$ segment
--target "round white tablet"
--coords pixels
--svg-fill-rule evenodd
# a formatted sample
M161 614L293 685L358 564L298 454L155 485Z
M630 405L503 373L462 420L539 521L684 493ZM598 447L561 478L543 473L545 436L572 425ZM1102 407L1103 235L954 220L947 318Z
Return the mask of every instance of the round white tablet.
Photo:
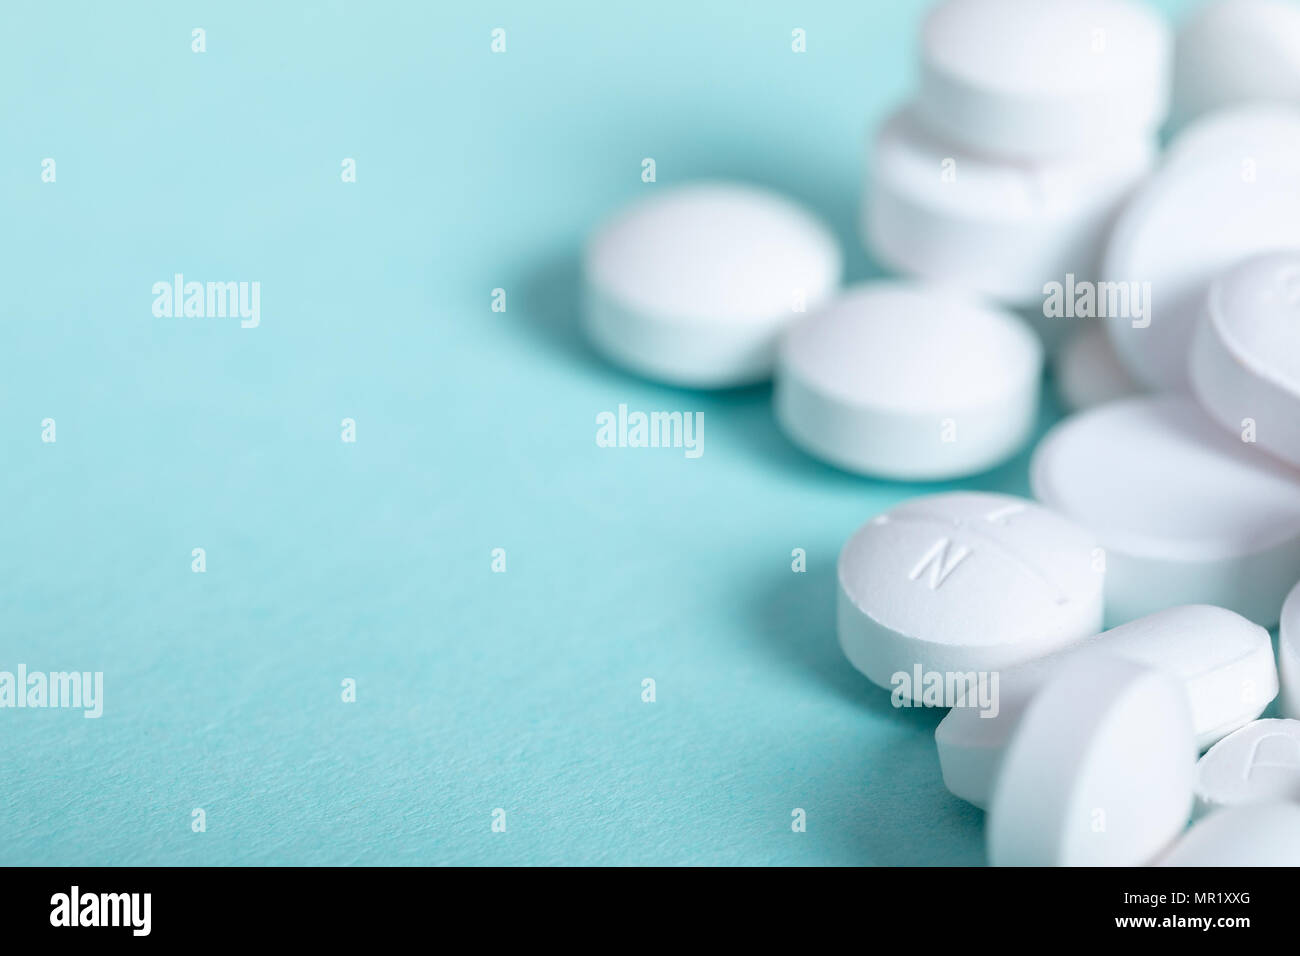
M863 525L842 548L838 564L838 633L841 646L851 663L875 683L917 703L953 705L924 698L925 683L971 672L991 672L1050 652L1100 630L1104 576L1094 565L1096 543L1089 534L1033 502L1006 495L954 492L909 500Z
M918 104L922 118L937 134L972 150L1015 158L1031 158L1097 149L1097 145L1155 131L1167 111L1172 38L1163 20L1140 4L1116 0L947 0L928 14L921 31L921 86Z
M1190 706L1198 747L1205 748L1258 717L1278 693L1278 680L1271 641L1267 630L1226 609L1204 605L1191 605L1166 609L1119 626L1050 655L1004 671L998 681L997 707L955 706L936 728L935 735L945 785L957 796L981 807L987 806L1004 749L1035 692L1047 680L1070 669L1082 655L1099 652L1159 668L1180 681Z
M704 183L660 191L621 212L597 231L584 250L585 328L594 346L614 361L646 377L688 387L719 388L750 384L769 378L780 333L789 322L824 302L839 285L842 263L839 248L827 228L797 205L767 190L736 184Z
M1190 376L1194 393L1210 416L1236 435L1248 427L1259 447L1296 466L1300 466L1300 252L1268 254L1245 261L1218 278L1210 288L1202 318L1194 336L1190 358Z
M1300 104L1300 7L1292 0L1218 0L1201 6L1179 29L1175 45L1173 112L1180 122L1219 108L1251 101L1274 101Z
M1300 718L1300 582L1288 594L1281 610L1278 640L1278 664L1282 687L1281 710L1287 717Z
M1089 321L1069 338L1056 356L1054 364L1058 395L1067 410L1076 411L1136 394L1140 389L1118 360L1103 327L1095 321Z
M863 207L865 240L877 260L896 270L976 291L1008 304L1043 307L1045 284L1073 275L1082 281L1096 278L1105 236L1119 205L1151 167L1157 154L1153 135L1135 136L1096 150L1032 164L1001 162L950 146L918 125L910 108L890 117L875 137Z
M1272 804L1236 807L1210 814L1197 822L1157 863L1161 866L1184 867L1226 866L1241 867L1300 867L1300 805L1289 803Z
M1300 163L1296 162L1300 117L1277 109L1230 118L1207 117L1204 128L1194 125L1171 145L1169 157L1122 210L1107 246L1102 269L1104 281L1129 292L1129 308L1120 299L1106 317L1108 331L1121 360L1136 380L1152 389L1186 389L1188 385L1188 352L1197 320L1202 316L1209 283L1221 272L1248 256L1283 249L1300 249ZM1145 309L1132 308L1135 289Z
M1038 445L1029 469L1035 497L1098 535L1107 555L1107 618L1118 623L1174 605L1204 603L1229 608L1266 627L1276 623L1284 595L1300 575L1300 473L1216 426L1192 399L1176 396L1146 396L1115 401L1071 417L1054 427Z
M1178 681L1157 669L1100 653L1083 656L1065 672L1048 681L1032 700L1006 750L993 792L987 831L990 864L1000 866L1141 865L1163 850L1184 827L1191 809L1196 750L1186 697Z
M1203 813L1227 806L1288 800L1300 802L1300 721L1285 719L1256 720L1216 743L1198 762L1195 787L1197 813Z
M873 282L857 286L789 329L781 346L774 399L777 420L793 441L815 456L850 471L898 479L938 479L972 474L989 468L1015 453L1028 439L1037 411L1043 349L1034 334L1016 315L971 301L942 288L894 282Z

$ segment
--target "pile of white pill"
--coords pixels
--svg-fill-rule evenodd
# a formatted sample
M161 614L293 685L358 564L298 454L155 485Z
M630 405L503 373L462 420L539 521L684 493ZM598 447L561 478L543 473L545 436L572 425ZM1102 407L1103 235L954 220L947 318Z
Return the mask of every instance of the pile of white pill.
M871 518L849 537L838 559L838 639L849 662L900 704L951 707L934 734L944 783L955 796L987 809L988 859L995 865L1300 865L1300 6L1287 0L1211 0L1176 30L1138 0L943 0L920 27L918 88L869 138L861 226L866 250L897 277L841 289L842 255L831 232L796 204L759 188L720 182L661 189L598 229L584 254L584 320L592 345L623 368L686 388L727 388L774 379L773 417L794 445L835 467L878 479L923 481L970 477L1014 457L1032 437L1047 359L1068 415L1039 442L1028 467L1035 501L965 490L918 497ZM1277 697L1283 719L1260 719ZM1267 628L1279 627L1276 657Z

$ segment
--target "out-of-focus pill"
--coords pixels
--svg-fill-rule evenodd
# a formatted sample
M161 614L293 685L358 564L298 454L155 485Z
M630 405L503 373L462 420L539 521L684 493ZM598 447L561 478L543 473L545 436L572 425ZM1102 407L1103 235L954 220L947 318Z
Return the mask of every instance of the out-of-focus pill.
M1102 617L1103 574L1094 567L1095 540L1070 522L1029 501L1006 495L955 492L912 499L869 521L843 546L838 563L838 633L841 646L851 663L877 685L892 689L908 702L952 706L953 700L925 700L925 687L943 686L970 672L992 672L1050 652L1097 631Z
M1107 288L1126 293L1128 306L1122 301L1104 317L1119 358L1137 381L1152 389L1188 389L1188 349L1211 281L1227 268L1248 256L1285 249L1300 249L1300 164L1296 160L1300 114L1288 119L1281 108L1224 119L1207 116L1205 129L1192 126L1171 145L1169 157L1124 207L1109 238L1101 269Z
M1278 642L1278 663L1282 689L1281 700L1282 711L1287 717L1300 718L1300 582L1287 595L1281 611Z
M1164 166L1181 161L1186 157L1194 159L1207 155L1211 162L1216 156L1231 155L1234 149L1241 158L1248 158L1260 152L1270 152L1282 148L1300 148L1300 109L1280 104L1253 103L1217 110L1202 117L1181 131L1170 144L1162 160Z
M1267 630L1226 609L1202 605L1170 608L1127 623L1037 660L1010 669L1001 674L994 707L959 706L950 711L936 728L935 735L944 782L953 794L978 806L987 807L1004 749L1034 694L1044 682L1061 673L1067 673L1084 654L1103 653L1162 669L1180 682L1188 700L1198 747L1205 748L1258 717L1279 692L1271 640Z
M1088 280L1096 279L1106 234L1120 203L1154 164L1156 149L1153 135L1135 136L1109 144L1105 148L1031 164L1000 162L977 153L955 149L920 127L909 107L891 117L877 133L869 162L869 180L864 197L864 236L869 249L880 262L900 271L982 293L1008 305L1043 305L1045 284L1072 275Z
M1137 865L1149 861L1179 834L1190 815L1196 750L1186 696L1179 682L1159 669L1100 653L1083 656L1068 670L1047 681L1028 706L1008 746L995 783L987 829L989 860L995 866Z
M1054 427L1038 445L1030 465L1031 484L1037 499L1095 533L1106 551L1107 617L1119 623L1179 604L1211 604L1231 609L1266 627L1275 625L1284 596L1300 575L1300 474L1252 445L1243 443L1211 422L1192 398L1164 395L1124 399L1072 416Z
M1180 28L1175 41L1173 111L1177 122L1184 122L1206 112L1241 103L1257 101L1300 102L1300 7L1289 0L1216 0L1199 8Z
M1117 358L1103 327L1098 322L1090 322L1068 338L1056 357L1054 364L1058 396L1067 409L1076 411L1133 395L1140 390Z
M853 288L789 329L781 346L774 399L777 419L790 438L810 454L850 471L897 479L940 479L972 474L989 468L1015 453L1028 439L1037 411L1043 353L1035 334L1018 317L938 287L874 281Z
M1190 350L1190 375L1193 391L1209 415L1237 436L1245 433L1264 450L1296 466L1300 466L1300 251L1266 254L1237 265L1213 282Z
M1014 158L1034 158L1097 149L1097 145L1155 131L1167 112L1172 39L1164 21L1138 3L1112 0L950 0L934 8L923 23L920 40L921 80L919 115L936 133L971 150Z
M1228 806L1271 802L1281 800L1300 801L1300 721L1285 719L1256 720L1219 741L1198 761L1195 790L1197 812L1202 813Z
M1300 806L1289 802L1229 808L1210 814L1197 822L1158 862L1160 866L1183 867L1220 866L1263 867L1300 866Z
M592 343L615 362L649 378L691 387L718 388L750 384L770 377L780 333L791 320L826 301L840 283L842 257L834 238L822 224L797 205L769 191L737 184L703 183L664 191L631 206L597 231L586 248L584 258L585 326Z

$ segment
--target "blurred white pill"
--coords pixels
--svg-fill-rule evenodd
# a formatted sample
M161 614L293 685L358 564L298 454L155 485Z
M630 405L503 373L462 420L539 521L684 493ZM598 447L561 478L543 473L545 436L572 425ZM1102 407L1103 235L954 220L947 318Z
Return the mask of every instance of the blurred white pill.
M1043 353L1035 334L1016 315L969 300L941 287L895 282L871 282L854 287L789 329L781 345L774 401L778 421L794 442L815 456L850 471L897 479L938 479L972 474L994 466L1015 453L1027 440L1036 417Z
M1300 147L1300 110L1293 106L1265 103L1250 103L1217 110L1200 118L1179 132L1170 144L1162 160L1163 166L1182 161L1184 157L1195 159L1207 154L1210 159L1236 150L1239 157L1248 158L1257 152Z
M1200 7L1180 28L1175 41L1173 113L1180 123L1209 111L1236 104L1257 101L1276 101L1300 104L1300 6L1290 0L1215 0Z
M1082 656L1067 671L1048 680L1030 702L1005 752L993 791L987 830L989 861L995 866L1111 866L1144 864L1165 848L1185 826L1191 810L1196 748L1186 696L1179 681L1158 669L1101 653Z
M1221 272L1248 256L1284 249L1300 249L1300 162L1296 161L1300 130L1300 115L1277 108L1224 118L1212 116L1190 128L1171 145L1168 158L1125 206L1111 234L1101 270L1108 287L1128 291L1129 306L1106 316L1107 328L1120 359L1137 381L1152 389L1187 389L1190 343L1211 281Z
M1196 811L1202 813L1228 806L1273 802L1280 800L1300 801L1300 721L1285 719L1267 719L1252 722L1219 741L1198 761L1195 788Z
M936 728L935 737L945 784L953 794L976 805L987 807L1003 752L1033 695L1044 682L1073 668L1081 656L1098 652L1159 668L1179 680L1188 700L1198 747L1205 748L1258 717L1277 694L1278 682L1271 641L1267 630L1226 609L1204 605L1169 608L1129 622L1034 661L1011 668L1001 675L995 713L975 706L954 707Z
M1136 394L1140 390L1118 359L1103 327L1095 321L1090 321L1068 338L1057 354L1054 363L1057 392L1064 406L1072 412Z
M1107 619L1121 622L1179 604L1210 604L1229 608L1266 627L1276 624L1284 595L1300 575L1300 473L1218 427L1191 398L1166 395L1122 399L1070 417L1054 427L1039 444L1030 465L1031 485L1038 500L1096 533L1106 551Z
M1208 414L1235 435L1248 428L1260 448L1296 466L1300 466L1300 252L1266 254L1243 262L1219 277L1211 286L1190 352L1190 377L1194 393Z
M920 117L938 135L974 151L1013 158L1036 158L1097 149L1098 145L1153 132L1163 120L1168 106L1172 38L1163 20L1140 4L1118 0L948 0L930 11L920 32L921 85L918 103Z
M838 561L838 636L849 662L875 683L917 703L953 704L922 698L926 683L973 671L991 672L1050 652L1100 629L1104 575L1093 566L1096 543L1089 534L1033 502L1011 496L964 491L914 498L867 522L845 544Z
M1271 804L1235 807L1210 814L1197 822L1158 862L1160 866L1183 867L1219 866L1264 867L1300 866L1300 805L1292 803Z
M842 266L840 250L826 227L796 204L769 191L739 184L704 183L660 191L624 210L598 230L587 245L584 258L585 326L592 343L615 362L652 379L690 387L717 388L750 384L770 377L779 335L791 320L823 303L839 284Z
M1280 617L1278 644L1278 663L1282 687L1281 708L1284 715L1293 718L1300 718L1300 583L1296 584L1285 600Z
M1133 136L1093 150L1029 164L1000 161L950 146L921 127L909 107L892 116L875 136L863 206L865 242L878 261L900 271L973 290L1010 305L1043 305L1045 283L1073 274L1082 279L1094 279L1099 268L1105 235L1119 206L1154 163L1156 151L1153 135Z

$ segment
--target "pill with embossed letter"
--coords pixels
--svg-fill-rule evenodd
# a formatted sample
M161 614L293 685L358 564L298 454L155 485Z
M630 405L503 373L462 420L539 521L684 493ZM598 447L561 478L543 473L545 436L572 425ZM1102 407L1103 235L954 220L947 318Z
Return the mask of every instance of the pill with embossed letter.
M1198 814L1228 806L1271 802L1279 800L1300 801L1300 721L1289 719L1266 719L1252 722L1216 743L1198 762L1195 794Z
M1097 543L1091 535L1048 509L1013 496L955 491L912 499L869 521L843 546L838 565L838 636L849 661L877 685L903 692L909 702L952 706L953 701L926 699L926 684L957 685L948 679L974 672L990 673L1053 651L1100 630L1105 573L1097 561Z

